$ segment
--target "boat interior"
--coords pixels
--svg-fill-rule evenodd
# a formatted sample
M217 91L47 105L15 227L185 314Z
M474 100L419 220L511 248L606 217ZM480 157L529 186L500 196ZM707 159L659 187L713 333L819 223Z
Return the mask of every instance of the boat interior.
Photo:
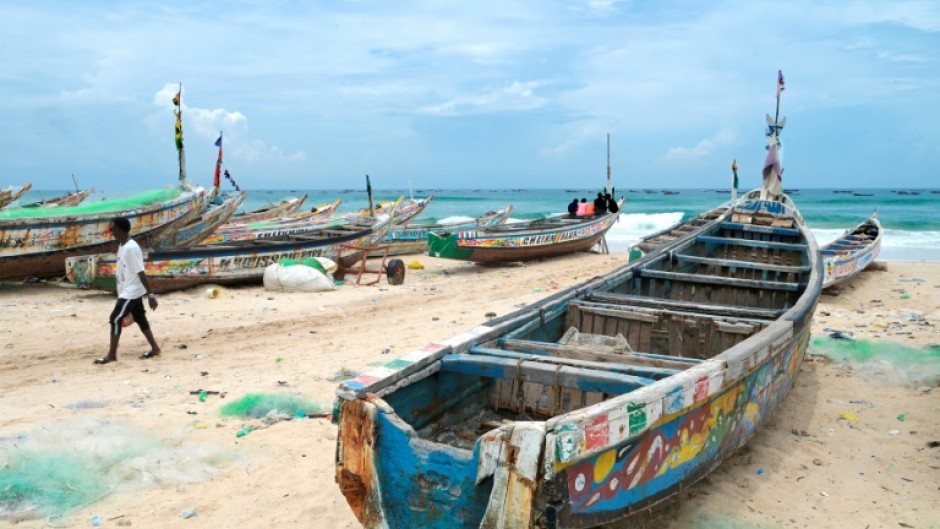
M798 301L812 272L803 232L793 226L754 226L728 220L731 215L721 215L708 225L612 276L600 278L585 290L528 308L529 318L515 318L498 338L471 346L465 352L445 355L425 378L381 395L422 438L470 450L481 435L507 422L521 420L543 420L616 397L680 372L717 355L769 326Z
M852 231L837 239L829 244L820 251L823 256L829 256L842 254L859 250L868 247L878 238L880 230L879 226L875 223L870 221L864 223Z

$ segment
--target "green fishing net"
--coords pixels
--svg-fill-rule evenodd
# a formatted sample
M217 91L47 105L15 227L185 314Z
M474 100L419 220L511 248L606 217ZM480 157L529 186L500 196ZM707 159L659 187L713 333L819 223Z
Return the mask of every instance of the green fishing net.
M181 483L193 483L209 479L230 456L211 446L184 441L165 441L146 431L118 421L96 418L48 423L34 430L0 438L0 521L18 521L36 518L57 518L96 502L112 492L156 488Z
M838 340L826 337L812 339L809 354L827 357L840 364L848 365L868 379L889 384L916 387L925 385L931 386L940 384L940 348L913 348L899 343L863 340Z
M304 416L311 413L324 413L328 408L295 395L285 394L248 394L243 397L222 407L220 411L221 416L251 418L263 418L272 411L293 416Z
M83 203L72 207L38 208L8 208L0 211L0 219L48 218L83 215L112 213L116 214L122 212L140 208L156 203L172 200L181 196L185 191L179 187L157 190L123 197Z

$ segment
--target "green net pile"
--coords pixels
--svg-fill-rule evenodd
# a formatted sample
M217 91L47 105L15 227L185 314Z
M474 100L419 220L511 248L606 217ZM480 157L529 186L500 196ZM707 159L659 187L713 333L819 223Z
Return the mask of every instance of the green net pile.
M902 344L887 342L873 342L866 340L836 340L826 337L813 339L808 354L827 357L840 364L851 366L853 370L872 380L894 385L902 385L914 388L925 385L933 386L940 384L940 349L932 348L919 349L906 346Z
M312 413L324 413L328 408L295 395L285 394L248 394L243 397L222 407L220 412L223 417L262 418L273 411L294 416L301 416Z
M179 187L169 188L141 193L125 197L108 199L95 202L88 202L70 207L40 208L10 208L0 211L0 219L46 218L111 213L116 214L125 211L141 208L153 204L172 200L181 196L185 191Z
M210 446L177 441L165 442L150 433L121 422L104 419L86 419L45 424L33 431L0 438L0 521L17 521L35 518L57 518L98 501L112 492L160 487L180 483L193 483L209 479L229 456Z

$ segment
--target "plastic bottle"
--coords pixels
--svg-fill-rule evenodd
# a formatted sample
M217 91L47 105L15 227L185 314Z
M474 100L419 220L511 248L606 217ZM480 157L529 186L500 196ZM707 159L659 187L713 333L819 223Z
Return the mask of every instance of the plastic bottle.
M243 437L252 431L253 431L253 427L249 425L248 425L236 432L236 437Z
M92 516L91 521L92 528L93 527L100 527L101 523L101 519L100 515L95 514L97 515Z
M205 402L208 396L208 395L207 391L204 390L199 393L199 397L198 398L200 402Z

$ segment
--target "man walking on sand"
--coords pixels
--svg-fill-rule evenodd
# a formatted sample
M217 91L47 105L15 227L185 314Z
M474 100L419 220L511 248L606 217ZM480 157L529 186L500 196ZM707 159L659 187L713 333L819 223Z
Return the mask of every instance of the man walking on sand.
M142 252L139 246L129 235L131 228L130 221L124 217L115 217L111 222L109 227L113 236L120 243L117 254L116 273L118 300L109 318L110 326L110 346L107 356L94 360L95 364L101 365L116 361L118 345L123 326L127 326L130 322L135 321L151 346L151 351L139 355L143 359L152 358L160 354L161 350L155 340L149 325L142 299L147 296L151 310L156 310L158 304L155 296L152 292L145 273Z

